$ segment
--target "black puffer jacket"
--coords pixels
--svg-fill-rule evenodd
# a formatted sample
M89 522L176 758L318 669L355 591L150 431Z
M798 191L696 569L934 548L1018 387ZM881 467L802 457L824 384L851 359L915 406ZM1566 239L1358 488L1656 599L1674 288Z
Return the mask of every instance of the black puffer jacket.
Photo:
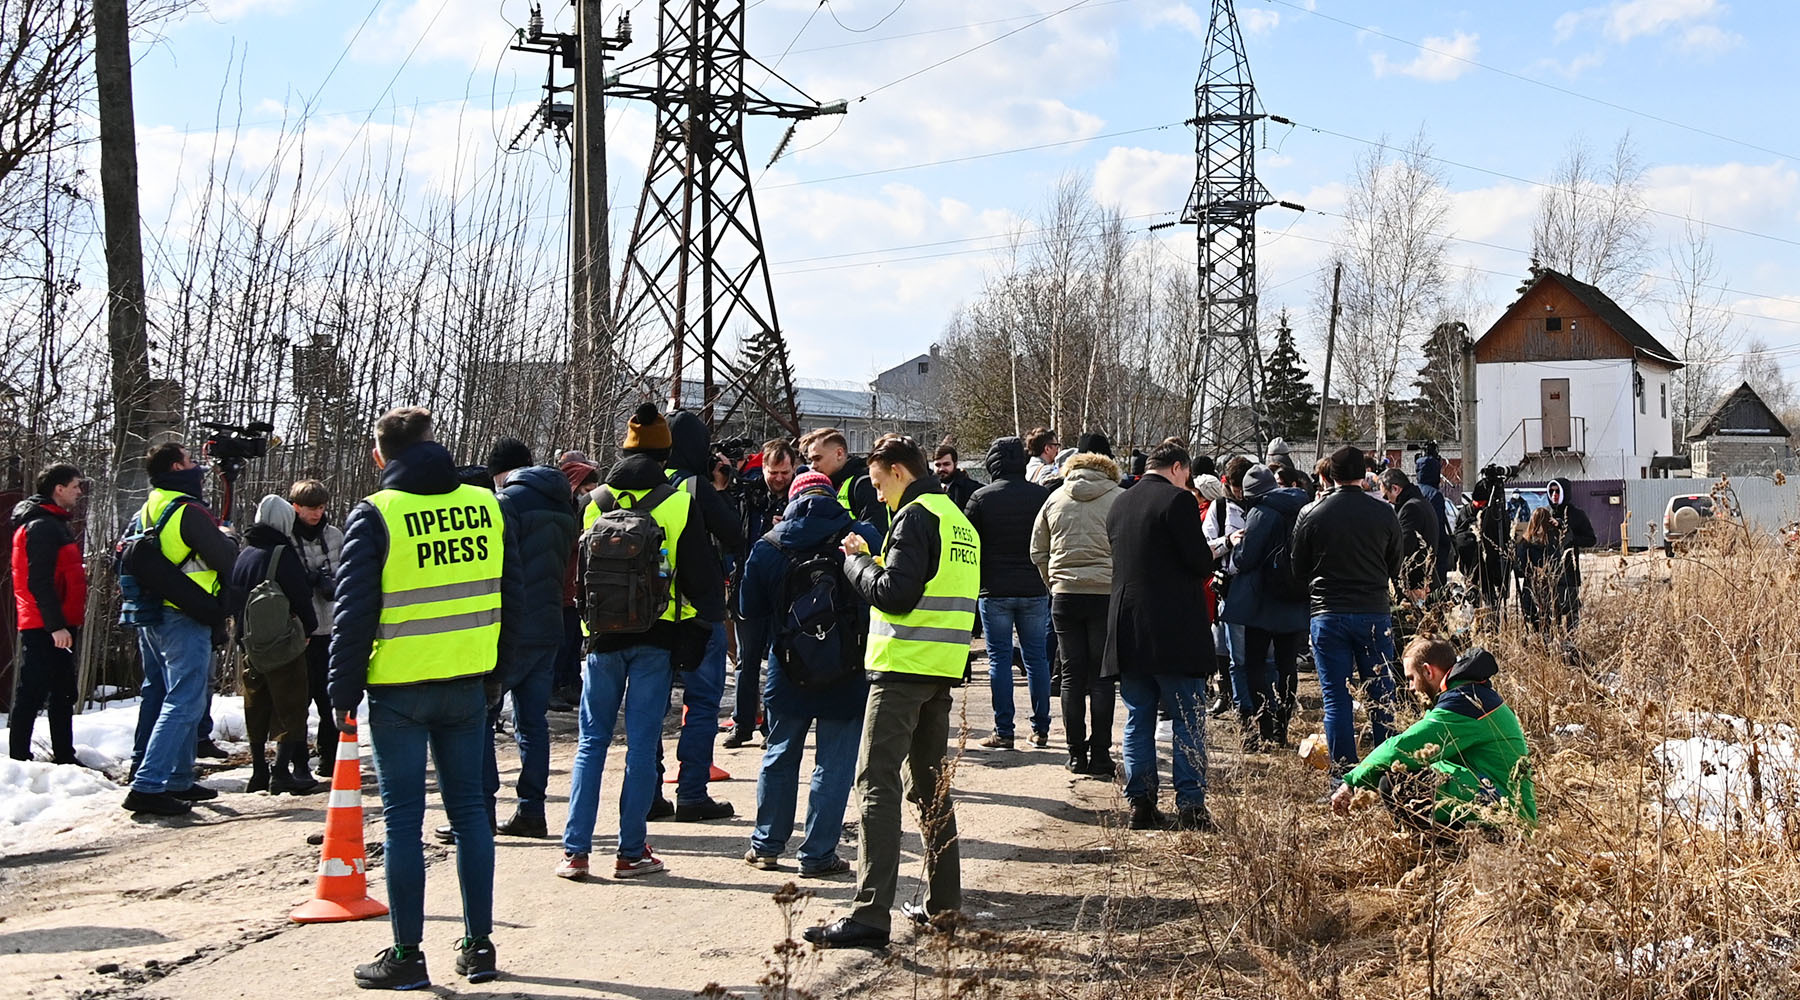
M667 465L670 482L678 484L687 479L694 479L693 495L708 533L713 539L719 555L727 559L739 558L746 552L742 520L735 506L713 486L711 471L713 464L710 436L704 423L691 412L678 411L668 416L672 445Z
M340 712L353 709L360 703L366 684L367 671L383 603L382 576L388 553L389 535L382 514L366 500L356 503L346 521L343 556L336 582L336 608L329 651L328 689L333 708ZM455 460L445 448L434 442L420 442L389 461L380 477L380 488L433 496L451 493L460 487Z
M1400 578L1402 568L1400 524L1389 504L1363 491L1359 482L1335 487L1300 512L1291 546L1295 569L1309 580L1311 614L1387 614L1391 612L1390 581Z
M981 596L985 598L1041 597L1049 593L1030 556L1031 536L1037 515L1049 497L1049 490L1025 479L1026 458L1022 441L1016 437L1005 437L994 440L986 459L986 466L994 481L973 493L964 512L981 539Z
M512 471L498 497L504 522L505 546L500 662L503 672L514 661L517 651L528 647L559 646L563 640L563 586L578 529L572 495L566 477L558 470L542 465Z

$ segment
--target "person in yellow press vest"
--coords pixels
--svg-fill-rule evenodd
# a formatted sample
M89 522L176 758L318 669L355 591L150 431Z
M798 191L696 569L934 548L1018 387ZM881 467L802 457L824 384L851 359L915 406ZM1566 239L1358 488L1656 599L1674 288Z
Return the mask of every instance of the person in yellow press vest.
M850 915L804 932L807 940L823 946L883 947L888 943L900 858L902 796L919 807L927 881L925 901L902 903L902 913L918 924L960 909L960 859L954 811L944 765L950 733L951 690L962 682L975 620L982 555L978 535L932 476L924 452L909 437L884 435L868 457L869 475L892 517L879 561L854 533L843 541L846 577L872 608L866 661L870 684L856 778L860 810L857 890Z
M189 811L190 803L217 798L217 791L194 780L198 728L208 709L215 628L222 624L221 574L228 574L236 561L236 546L220 530L202 499L205 470L180 443L170 442L151 449L145 462L152 489L134 521L147 528L164 523L156 538L163 557L178 573L179 587L159 591L165 598L153 621L136 620L144 677L129 792L122 806L130 812L155 815L178 815Z
M483 791L484 744L488 743L484 678L496 665L503 601L504 535L500 507L492 491L460 484L454 458L433 439L433 416L423 407L390 410L375 423L374 461L382 471L379 490L356 505L347 519L329 657L328 691L341 727L354 731L359 702L368 694L370 743L385 819L385 869L394 945L354 971L359 988L416 989L430 985L422 944L425 877L421 832L425 804L426 752L429 746L445 811L455 834L464 926L455 969L472 983L498 977L491 934L494 860L493 833Z

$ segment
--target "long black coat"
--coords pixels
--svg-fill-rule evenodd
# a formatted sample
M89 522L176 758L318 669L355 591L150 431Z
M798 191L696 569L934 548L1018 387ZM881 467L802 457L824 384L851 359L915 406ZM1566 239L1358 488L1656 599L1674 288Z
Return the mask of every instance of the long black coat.
M1108 634L1101 675L1110 677L1127 673L1201 677L1204 663L1210 667L1214 652L1202 626L1208 620L1204 585L1213 572L1213 561L1203 531L1202 518L1194 496L1159 475L1147 475L1116 499L1106 521L1113 559L1112 589L1108 612Z

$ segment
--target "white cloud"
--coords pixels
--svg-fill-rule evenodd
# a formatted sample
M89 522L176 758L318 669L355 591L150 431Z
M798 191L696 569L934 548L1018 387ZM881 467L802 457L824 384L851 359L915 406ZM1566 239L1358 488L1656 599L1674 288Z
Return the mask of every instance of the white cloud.
M1190 4L1178 4L1173 6L1159 9L1150 16L1150 22L1153 26L1167 24L1177 27L1200 39L1206 38L1207 22Z
M1244 29L1254 35L1264 34L1278 27L1280 23L1280 12L1264 10L1256 8L1251 8L1241 11L1241 19Z
M1652 208L1708 223L1732 225L1755 230L1766 230L1770 219L1800 206L1800 170L1784 163L1756 164L1729 162L1720 164L1660 166L1648 170L1645 177L1645 200ZM1674 224L1672 220L1662 220L1657 225Z
M1478 54L1478 36L1457 30L1453 38L1428 37L1423 40L1421 49L1412 61L1404 63L1392 62L1384 52L1372 53L1371 60L1377 78L1395 75L1406 76L1430 82L1445 82L1454 80L1473 68L1471 62Z
M1181 211L1194 182L1195 160L1191 154L1175 154L1134 147L1114 147L1093 170L1093 194L1102 203L1117 205L1124 216L1131 217L1166 211Z
M211 0L206 7L206 12L214 21L223 22L237 20L253 14L284 14L295 7L295 0Z
M1609 4L1568 11L1558 17L1554 25L1555 39L1559 44L1570 40L1584 31L1597 27L1604 40L1613 45L1624 45L1640 38L1669 36L1681 50L1691 53L1714 55L1741 45L1742 37L1719 26L1717 22L1730 9L1718 0L1615 0Z

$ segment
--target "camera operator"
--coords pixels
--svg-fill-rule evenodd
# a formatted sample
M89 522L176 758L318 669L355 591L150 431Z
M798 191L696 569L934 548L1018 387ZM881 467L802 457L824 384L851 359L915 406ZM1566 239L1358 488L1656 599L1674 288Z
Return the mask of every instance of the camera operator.
M1505 485L1513 471L1498 465L1488 465L1481 470L1481 479L1475 484L1472 501L1473 523L1465 527L1473 537L1473 583L1483 605L1498 608L1506 595L1510 544L1509 531L1511 519L1508 514Z

